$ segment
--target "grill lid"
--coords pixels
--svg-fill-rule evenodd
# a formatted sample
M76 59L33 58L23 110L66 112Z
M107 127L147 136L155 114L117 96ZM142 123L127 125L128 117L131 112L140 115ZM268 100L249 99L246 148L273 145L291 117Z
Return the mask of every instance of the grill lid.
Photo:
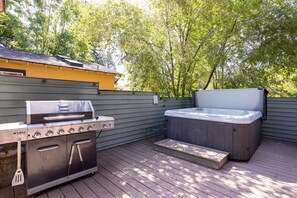
M91 101L87 100L78 101L64 100L54 100L52 101L26 101L26 118L27 124L42 123L54 122L61 121L78 120L91 119L95 118L94 110Z

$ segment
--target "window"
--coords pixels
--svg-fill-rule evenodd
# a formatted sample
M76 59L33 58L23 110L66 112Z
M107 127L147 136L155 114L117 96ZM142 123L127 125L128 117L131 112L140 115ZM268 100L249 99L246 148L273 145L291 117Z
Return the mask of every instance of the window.
M0 68L0 75L16 76L26 76L26 71L24 70L18 70L12 69Z

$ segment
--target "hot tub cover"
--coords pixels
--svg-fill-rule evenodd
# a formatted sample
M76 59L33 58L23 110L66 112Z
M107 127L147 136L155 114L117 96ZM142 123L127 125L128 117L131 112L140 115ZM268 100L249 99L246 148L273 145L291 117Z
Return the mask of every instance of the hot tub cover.
M232 109L228 109L208 108L186 108L182 109L167 110L164 115L167 116L185 118L213 121L220 122L228 123L243 124L249 124L262 117L262 113L259 111L236 110Z

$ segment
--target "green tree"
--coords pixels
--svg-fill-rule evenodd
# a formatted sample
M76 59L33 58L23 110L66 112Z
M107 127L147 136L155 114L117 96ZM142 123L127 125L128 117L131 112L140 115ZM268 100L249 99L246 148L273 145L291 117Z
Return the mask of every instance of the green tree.
M214 80L216 87L221 88L252 87L265 87L269 89L272 96L296 96L297 84L294 77L297 71L297 62L296 58L297 54L297 48L296 50L297 41L296 37L297 33L297 4L293 1L264 1L256 8L256 16L250 18L248 25L242 26L242 31L244 32L245 38L242 44L232 50L233 57L229 56L228 64L223 66L224 70L217 70L217 75Z
M109 3L109 7L110 13L108 13L113 31L117 30L116 35L116 40L119 44L120 49L124 55L126 64L130 75L132 87L137 90L152 90L160 92L169 96L182 97L190 95L193 89L202 88L207 88L212 79L215 72L219 66L227 63L227 56L231 51L234 46L241 42L241 26L247 24L246 19L252 15L255 8L259 2L247 2L225 0L217 2L203 1L151 1L151 6L149 10L143 10L125 3Z
M124 64L129 72L130 86L135 90L158 92L162 95L178 97L190 96L192 89L225 88L267 87L274 96L296 96L297 92L296 61L297 27L297 3L293 0L223 0L219 1L197 0L150 0L145 9L123 1L107 1L103 3L79 0L60 0L56 1L36 0L8 0L8 13L0 15L0 41L3 45L51 55L63 55L84 61L94 61L111 68L118 64Z
M87 44L77 36L77 32L73 31L72 25L78 18L80 1L68 0L49 1L43 0L11 0L7 2L7 13L1 17L1 21L3 34L1 35L2 43L6 46L49 55L61 55L68 56L75 59L86 60L91 60L90 50L86 46ZM10 42L2 42L8 39Z
M130 6L126 3L110 4L111 11L109 15L113 18L117 18L115 22L110 21L117 31L116 41L118 42L130 75L132 87L137 90L157 91L165 95L179 97L189 96L193 89L201 88L205 89L209 87L222 88L267 87L273 95L286 96L295 94L294 77L296 70L296 2L279 0L271 1L260 0L248 1L231 1L227 0L215 2L203 1L151 1L149 11Z
M18 18L14 16L9 13L1 13L0 16L0 44L4 45L5 46L10 47L25 48L28 44L26 39L26 35L23 30L22 22Z

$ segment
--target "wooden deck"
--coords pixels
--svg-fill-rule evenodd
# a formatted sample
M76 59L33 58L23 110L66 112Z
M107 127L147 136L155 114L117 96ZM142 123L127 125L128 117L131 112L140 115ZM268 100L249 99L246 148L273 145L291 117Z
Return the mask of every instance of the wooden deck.
M128 144L98 152L98 173L93 176L88 176L43 192L39 195L33 197L48 198L61 198L66 197L70 198L83 197L87 198L98 197L119 197L123 198L134 197L138 198L143 197L184 197L288 197L297 197L297 143L292 143L265 139L252 158L249 162L240 162L228 161L223 168L219 170L215 170L186 161L172 157L166 155L153 150L151 144L147 144L143 141ZM4 193L0 191L0 198L4 197ZM20 192L17 196L21 196Z

